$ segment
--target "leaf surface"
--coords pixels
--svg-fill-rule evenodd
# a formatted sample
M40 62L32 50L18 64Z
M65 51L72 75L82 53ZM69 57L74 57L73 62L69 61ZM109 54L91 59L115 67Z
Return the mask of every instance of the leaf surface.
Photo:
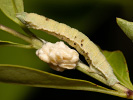
M53 74L43 71L31 68L20 66L14 65L0 64L0 82L10 83L21 84L31 86L38 87L42 87L53 88L62 89L79 90L91 91L100 92L104 93L111 94L112 91L113 93L113 91L102 87L88 81L83 80L75 79L68 78ZM116 93L115 90L114 92Z
M20 22L16 17L16 13L24 12L23 0L0 0L0 8L5 15L18 24L20 24Z
M128 67L127 66L126 61L123 54L121 53L123 52L117 51L111 52L107 51L103 51L103 53L110 64L112 66L114 73L120 82L122 84L126 87L132 90L133 90L133 86L130 80L129 75Z
M129 38L133 41L133 22L130 22L126 20L119 18L117 18L117 22L119 26Z

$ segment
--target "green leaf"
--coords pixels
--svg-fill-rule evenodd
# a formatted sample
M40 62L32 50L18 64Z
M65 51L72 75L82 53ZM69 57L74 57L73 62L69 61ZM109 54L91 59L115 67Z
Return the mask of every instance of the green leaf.
M30 45L21 44L8 41L1 41L0 39L0 47L5 46L11 46L23 48L32 49L34 48Z
M129 38L133 41L133 22L130 22L126 20L119 18L117 18L117 23L119 26Z
M19 13L24 12L23 0L0 0L0 9L2 10L5 15L18 24L20 24L20 22L16 17L16 13Z
M38 87L42 87L53 88L62 89L79 90L92 91L104 93L109 94L116 95L120 95L120 93L102 87L88 81L83 80L75 79L68 78L53 74L43 71L31 68L20 66L14 65L0 64L0 82L10 83L21 84L31 86ZM125 97L125 94L124 95Z
M132 90L133 90L133 86L130 80L129 75L128 67L127 66L126 61L123 54L121 53L123 52L117 51L111 52L107 51L103 51L103 53L112 67L114 72L114 73L119 80L121 84L122 84L126 87Z

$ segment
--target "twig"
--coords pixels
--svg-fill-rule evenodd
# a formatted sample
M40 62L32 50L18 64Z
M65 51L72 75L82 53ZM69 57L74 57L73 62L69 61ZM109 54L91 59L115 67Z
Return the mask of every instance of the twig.
M10 28L0 24L0 29L9 33L14 36L26 41L27 42L31 44L32 44L33 48L38 49L42 47L43 43L43 42L34 35L35 36L31 35L34 37L29 37L25 35ZM29 30L25 28L25 32L29 32L30 34L30 31ZM32 33L31 32L31 34L32 34Z
M26 41L27 42L31 43L32 42L31 38L28 37L12 29L1 24L0 25L0 29L9 33L16 37L20 38Z

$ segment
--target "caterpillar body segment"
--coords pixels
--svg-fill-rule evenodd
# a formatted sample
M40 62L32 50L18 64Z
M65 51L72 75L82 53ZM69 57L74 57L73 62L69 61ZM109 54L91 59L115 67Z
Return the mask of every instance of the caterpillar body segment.
M26 25L30 28L31 28L44 31L50 34L55 36L60 39L63 40L73 47L82 55L83 55L90 66L90 67L92 70L92 72L94 72L105 77L108 83L109 86L114 85L114 84L119 82L115 75L114 74L112 69L110 65L107 61L105 57L101 52L97 46L85 35L77 30L66 25L67 24L60 23L51 19L45 17L34 13L27 13L23 12L23 13L17 15L18 18Z

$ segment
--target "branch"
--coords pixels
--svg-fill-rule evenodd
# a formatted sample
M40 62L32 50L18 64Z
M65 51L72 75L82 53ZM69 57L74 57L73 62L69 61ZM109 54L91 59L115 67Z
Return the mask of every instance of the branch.
M12 29L1 24L0 25L0 29L9 33L14 36L22 39L26 41L27 42L31 43L31 38L28 37Z

